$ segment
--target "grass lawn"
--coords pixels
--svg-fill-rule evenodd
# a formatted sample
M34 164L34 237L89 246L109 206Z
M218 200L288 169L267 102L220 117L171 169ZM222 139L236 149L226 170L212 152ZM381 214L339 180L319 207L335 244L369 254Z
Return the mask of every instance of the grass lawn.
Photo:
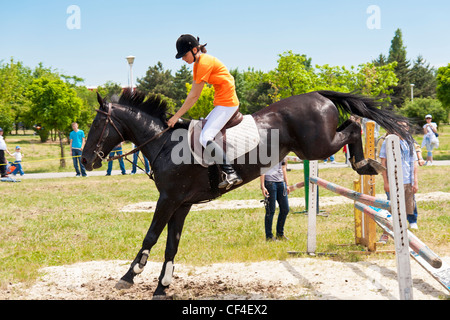
M39 267L69 264L82 261L121 259L132 260L139 249L153 215L141 212L128 213L120 212L121 207L132 203L157 200L158 194L153 182L144 175L51 179L23 179L21 183L1 183L2 204L0 208L0 286L20 281L31 282L37 277ZM266 243L264 233L264 210L262 206L256 209L192 211L187 218L176 261L182 263L201 265L219 262L238 262L284 259L288 257L287 250L306 251L307 216L299 214L289 214L285 228L289 242ZM338 246L354 243L353 207L349 204L325 208L329 213L328 218L318 217L317 251L339 253L334 259L342 261L353 261L373 258L349 253L364 248L357 246ZM419 230L414 233L439 255L448 255L450 251L450 200L419 203ZM10 150L18 143L25 154L24 169L26 173L58 171L59 146L51 143L40 144L34 136L10 136L6 138ZM449 168L442 166L420 167L419 174L419 192L424 193L436 191L450 192L450 181ZM333 168L320 170L322 178L349 188L358 175L349 168ZM235 199L261 199L259 181L256 180L224 196L220 200ZM165 231L151 253L150 260L162 262L165 248ZM442 146L448 146L450 138L450 127L446 126L440 136ZM303 181L303 171L289 171L290 183ZM383 193L381 176L376 178L376 193ZM304 197L304 188L291 193L290 197ZM331 192L320 188L320 196L334 196ZM343 162L343 154L337 154L337 161ZM74 170L69 161L66 170ZM394 259L393 255L385 255L385 259ZM305 208L295 208L291 211L300 211ZM376 258L384 257L376 254Z

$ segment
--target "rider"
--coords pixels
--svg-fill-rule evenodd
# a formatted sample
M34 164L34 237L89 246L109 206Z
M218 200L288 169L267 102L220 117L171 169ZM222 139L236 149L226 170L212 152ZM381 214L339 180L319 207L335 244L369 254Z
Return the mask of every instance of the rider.
M219 188L227 188L242 183L242 180L228 161L225 153L222 147L214 141L214 138L231 118L239 108L239 102L235 88L234 79L225 66L216 58L210 55L206 54L205 44L200 46L199 39L188 34L184 34L179 37L176 43L177 52L176 59L182 58L186 63L190 64L194 63L193 72L193 80L192 88L181 108L168 121L168 126L173 127L182 116L196 103L200 96L205 83L212 84L215 90L214 102L214 109L206 116L207 121L200 135L200 142L203 147L211 146L215 151L215 159L224 159L220 165L224 175L224 180L219 184Z

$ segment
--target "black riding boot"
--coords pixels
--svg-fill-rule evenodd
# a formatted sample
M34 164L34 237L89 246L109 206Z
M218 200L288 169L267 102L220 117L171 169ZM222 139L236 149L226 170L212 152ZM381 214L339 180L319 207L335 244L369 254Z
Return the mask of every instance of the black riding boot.
M222 159L222 163L219 165L222 171L223 181L217 186L220 188L224 188L229 189L234 185L238 185L243 182L242 178L237 174L232 165L228 163L225 151L214 141L207 141L207 148L212 144L215 151L215 159Z

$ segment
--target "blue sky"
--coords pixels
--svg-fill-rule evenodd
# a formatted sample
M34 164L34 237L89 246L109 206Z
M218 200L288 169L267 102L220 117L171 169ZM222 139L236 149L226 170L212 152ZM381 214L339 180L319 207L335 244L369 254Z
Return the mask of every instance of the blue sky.
M136 55L133 71L135 79L143 77L148 68L161 61L165 69L177 71L184 62L175 59L175 42L180 34L189 33L200 37L202 43L207 42L208 53L216 56L230 68L246 69L250 67L265 71L275 68L278 54L290 50L311 57L313 64L322 64L353 66L370 61L382 53L387 54L395 29L401 28L409 59L414 59L420 54L434 67L450 64L450 0L420 0L342 0L338 1L268 0L230 0L226 1L204 0L166 1L134 0L55 0L51 1L21 0L10 1L0 0L0 61L7 62L12 57L33 68L40 62L65 74L83 77L87 86L101 85L110 80L124 85L128 85L129 69L125 56ZM69 29L66 23L73 15L66 12L70 5L76 5L80 10L79 29ZM378 6L380 28L369 28L367 24L375 12L366 13L370 5Z

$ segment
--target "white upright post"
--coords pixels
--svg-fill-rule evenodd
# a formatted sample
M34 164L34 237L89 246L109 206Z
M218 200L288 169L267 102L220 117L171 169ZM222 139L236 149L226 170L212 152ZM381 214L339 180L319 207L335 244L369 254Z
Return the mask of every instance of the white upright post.
M314 254L316 250L316 226L317 204L317 198L318 186L309 180L308 209L308 220L307 243L307 254ZM309 161L309 171L310 169L309 177L317 177L318 173L318 161L316 160L314 161Z
M387 171L389 183L390 195L391 211L393 223L395 248L396 254L397 270L400 294L400 300L413 300L412 283L409 249L409 243L408 238L404 188L402 168L401 153L399 137L395 135L389 135L386 139Z

